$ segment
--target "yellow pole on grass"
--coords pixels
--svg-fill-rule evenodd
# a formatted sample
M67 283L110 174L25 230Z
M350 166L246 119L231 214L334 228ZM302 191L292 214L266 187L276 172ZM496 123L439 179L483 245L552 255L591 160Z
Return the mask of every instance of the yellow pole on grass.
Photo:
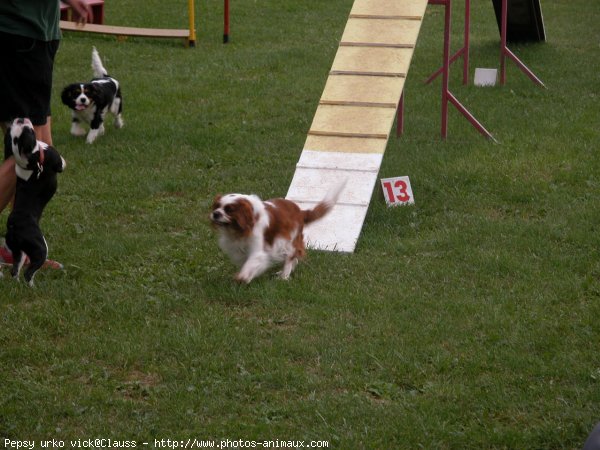
M189 35L188 42L190 47L195 47L196 36L195 23L195 19L194 12L195 14L194 4L194 0L188 0L188 5L189 27Z

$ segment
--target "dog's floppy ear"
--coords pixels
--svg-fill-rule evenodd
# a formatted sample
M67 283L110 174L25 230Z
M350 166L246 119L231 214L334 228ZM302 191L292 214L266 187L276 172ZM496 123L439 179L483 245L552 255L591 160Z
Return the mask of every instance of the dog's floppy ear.
M234 204L235 208L231 214L235 219L235 221L239 230L243 236L249 236L251 233L254 226L255 222L254 210L251 203L248 200L242 199Z
M104 103L106 98L104 90L100 88L99 87L96 83L91 83L89 87L89 96L94 99L95 102L100 104Z
M217 194L214 199L212 205L212 210L216 209L219 207L220 201L222 197L222 195L221 194Z
M51 146L47 146L45 150L45 155L46 153L45 159L46 163L44 164L49 164L53 171L58 173L63 172L66 166L66 162L61 156L55 148Z
M62 90L61 97L62 103L70 107L73 103L73 98L72 94L75 84L71 84L67 86Z

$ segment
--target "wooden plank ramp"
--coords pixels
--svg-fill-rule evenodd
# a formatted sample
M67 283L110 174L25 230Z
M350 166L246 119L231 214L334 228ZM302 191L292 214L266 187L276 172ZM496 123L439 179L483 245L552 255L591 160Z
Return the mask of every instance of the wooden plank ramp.
M183 29L166 29L144 28L117 26L104 25L88 23L84 25L73 22L60 20L60 26L61 30L66 31L86 32L120 36L150 37L155 38L179 38L184 39L187 43L190 38L190 31Z
M339 201L330 214L320 221L306 227L305 234L308 247L323 250L353 252L361 231L393 124L395 115L418 36L428 0L355 0L323 92L286 197L296 202L303 208L311 208L324 197L329 188L345 179L349 180Z

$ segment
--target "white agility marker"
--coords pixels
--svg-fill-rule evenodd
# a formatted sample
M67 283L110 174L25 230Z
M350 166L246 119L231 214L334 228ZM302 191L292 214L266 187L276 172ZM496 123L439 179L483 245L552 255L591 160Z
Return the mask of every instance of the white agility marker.
M408 176L398 177L381 179L381 183L384 197L388 206L394 206L414 204L414 198L409 178Z
M474 81L474 85L480 87L495 86L497 81L497 69L476 68L475 72Z

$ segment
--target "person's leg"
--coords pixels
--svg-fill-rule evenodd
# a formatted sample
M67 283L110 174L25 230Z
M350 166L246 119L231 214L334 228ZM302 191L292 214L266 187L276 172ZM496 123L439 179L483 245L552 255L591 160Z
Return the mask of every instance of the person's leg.
M59 45L59 40L47 42L45 48L45 62L46 74L45 78L48 83L44 92L43 93L45 109L45 114L43 114L39 122L32 120L36 134L37 139L49 145L53 145L51 126L51 97L52 81L54 61Z
M49 145L52 145L51 118L49 115L45 124L43 125L34 125L34 129L35 131L37 140L41 141Z
M45 44L44 60L46 73L44 79L47 83L45 87L41 92L40 97L43 98L43 102L38 110L41 111L45 106L45 114L43 111L40 116L34 118L30 117L34 125L37 140L41 141L49 145L53 145L51 126L51 110L50 106L51 100L51 93L54 59L59 46L59 41L52 41Z
M15 192L16 182L15 161L12 156L0 165L0 213L13 201ZM0 244L0 264L12 263L12 255L5 245Z
M12 202L14 196L16 183L15 161L12 156L0 165L0 213L4 210L8 204Z

